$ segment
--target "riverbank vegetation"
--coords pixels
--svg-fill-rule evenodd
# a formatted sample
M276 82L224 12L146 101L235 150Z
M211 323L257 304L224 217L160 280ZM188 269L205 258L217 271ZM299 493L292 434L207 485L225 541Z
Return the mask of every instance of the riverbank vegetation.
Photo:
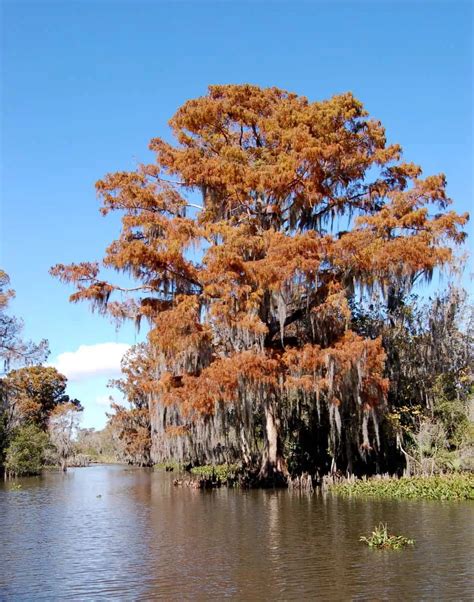
M398 479L393 478L359 479L334 484L329 487L330 492L348 497L377 498L406 499L451 500L474 500L474 474L470 472L429 476L405 477Z
M64 471L75 454L75 435L82 406L78 400L69 398L65 393L67 379L53 367L28 366L10 371L2 380L2 429L0 445L2 456L2 466L9 477L39 474L43 466L60 466Z
M235 479L235 478L239 471L239 467L236 465L221 464L223 465L209 466L202 466L194 467L190 469L191 474L208 477L216 476L223 481L227 481L229 479Z
M4 374L0 381L0 472L12 477L38 474L45 465L59 465L64 470L74 451L74 438L78 414L82 409L81 403L65 394L67 379L54 368L42 366L48 355L48 345L46 339L37 344L22 339L22 321L8 314L8 302L14 295L14 291L8 288L9 278L6 273L0 270L0 359L3 363Z
M256 483L275 485L305 473L317 478L324 474L431 473L467 468L472 460L467 403L472 391L473 323L465 295L451 285L425 302L414 294L437 273L460 270L455 248L463 243L468 216L452 211L444 174L424 176L420 167L403 159L400 145L388 143L383 126L348 92L317 103L283 90L246 85L210 86L208 95L186 102L170 121L176 144L155 137L150 144L156 161L104 176L96 185L104 215L117 211L122 216L122 231L108 246L101 266L130 278L130 284L109 281L98 263L58 264L51 274L76 287L70 301L84 301L120 322L127 320L149 325L147 343L136 347L125 359L122 385L132 409L116 406L111 421L128 462L144 465L168 461L194 465L237 463Z

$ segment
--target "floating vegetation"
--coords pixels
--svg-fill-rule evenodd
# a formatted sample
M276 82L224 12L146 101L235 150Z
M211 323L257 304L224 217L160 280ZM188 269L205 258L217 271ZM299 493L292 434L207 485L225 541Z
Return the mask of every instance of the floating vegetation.
M392 549L394 550L402 548L409 545L414 545L415 541L400 535L398 536L391 534L389 534L387 524L380 523L374 530L369 537L363 536L359 538L360 541L366 543L370 548L385 549Z
M404 499L453 500L474 500L474 473L459 473L448 475L390 478L379 478L355 480L351 482L336 483L330 486L330 491L336 494L351 497L387 498Z

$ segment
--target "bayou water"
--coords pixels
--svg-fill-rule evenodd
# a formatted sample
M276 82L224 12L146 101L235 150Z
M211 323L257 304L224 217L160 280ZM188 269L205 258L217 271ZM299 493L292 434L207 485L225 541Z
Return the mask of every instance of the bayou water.
M157 599L322 600L473 600L473 504L464 502L362 501L276 490L216 490L205 492L173 486L173 474L118 466L96 466L69 470L67 474L52 472L39 477L25 479L0 485L0 600L152 600ZM375 551L358 542L360 534L368 534L380 521L387 522L394 532L416 539L416 546L398 551Z

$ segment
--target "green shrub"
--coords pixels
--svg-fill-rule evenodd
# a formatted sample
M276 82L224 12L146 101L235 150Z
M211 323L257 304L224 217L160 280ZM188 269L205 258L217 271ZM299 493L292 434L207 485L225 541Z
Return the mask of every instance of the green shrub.
M223 482L236 477L236 473L238 469L237 465L229 464L223 464L219 465L208 465L196 467L193 467L190 472L194 475L207 478L211 478L215 477L219 479Z
M35 425L31 424L17 428L13 433L6 451L5 468L7 475L12 476L23 476L39 474L41 470L46 450L49 444L49 440L47 434Z

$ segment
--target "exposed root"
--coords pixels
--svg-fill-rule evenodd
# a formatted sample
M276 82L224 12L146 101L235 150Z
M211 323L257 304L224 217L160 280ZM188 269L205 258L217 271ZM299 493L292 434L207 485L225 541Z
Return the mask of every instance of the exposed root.
M304 473L301 475L293 478L289 477L288 480L288 490L297 490L305 492L310 493L314 492L314 488L313 479L308 473Z

